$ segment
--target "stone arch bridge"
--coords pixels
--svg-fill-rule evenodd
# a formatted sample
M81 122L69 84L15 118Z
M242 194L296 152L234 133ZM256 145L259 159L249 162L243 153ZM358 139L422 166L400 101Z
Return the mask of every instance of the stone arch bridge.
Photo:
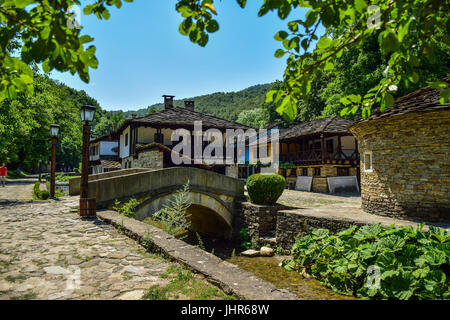
M141 220L152 215L164 206L169 203L169 199L173 199L174 193L181 188L189 180L190 184L189 188L192 204L188 210L192 224L192 230L207 234L212 234L225 237L231 237L233 214L236 200L244 199L244 181L202 169L187 167L176 167L167 169L131 171L123 170L117 171L113 174L99 174L89 180L89 198L96 198L98 209L112 206L116 200L125 201L135 197L140 203L136 210L136 219Z

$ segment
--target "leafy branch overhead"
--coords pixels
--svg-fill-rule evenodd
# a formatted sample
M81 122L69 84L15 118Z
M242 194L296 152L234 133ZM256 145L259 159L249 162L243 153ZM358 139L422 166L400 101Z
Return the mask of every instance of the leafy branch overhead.
M78 74L84 82L89 82L89 70L98 68L98 61L95 55L96 49L94 45L86 45L94 40L90 35L81 34L82 28L75 19L74 5L82 6L79 0L0 0L0 101L7 98L15 99L18 93L33 93L33 73L30 65L34 63L42 63L43 70L47 73L55 69L62 72L68 71L72 74ZM100 19L106 19L110 17L107 7L115 5L119 9L122 5L122 0L91 0L91 4L84 6L83 14L94 14ZM134 0L123 0L131 3Z
M266 101L278 103L277 111L288 121L293 121L297 116L297 106L300 100L306 99L310 93L312 80L321 72L333 69L335 60L351 47L361 48L365 41L374 35L378 35L378 39L383 54L386 58L387 63L383 79L364 94L344 96L340 102L345 106L340 115L361 113L365 118L369 116L373 107L380 107L381 112L394 104L394 96L400 86L407 88L419 81L419 76L415 69L418 65L420 56L425 56L430 60L434 59L434 43L444 43L450 46L448 14L449 1L419 0L408 1L380 0L371 1L361 0L339 1L265 0L259 11L258 16L266 15L270 11L277 12L280 19L287 19L291 12L302 7L307 11L304 19L296 17L287 22L287 30L282 30L275 34L274 39L281 42L282 47L275 52L275 57L280 58L287 56L287 63L284 75L284 85L282 89L268 92ZM192 42L205 46L208 40L208 34L217 31L219 27L213 19L211 13L218 14L213 6L213 0L180 0L177 4L177 9L185 19L180 26L180 32L184 35L188 35ZM444 82L435 82L431 86L442 89L442 103L450 100L450 90ZM247 0L236 0L243 9L246 5ZM320 26L325 28L323 35L319 35ZM212 22L215 28L207 28Z
M431 61L435 58L436 44L450 45L448 12L449 0L372 0L326 1L288 0L264 0L257 16L263 16L269 12L276 12L281 20L287 19L287 29L277 32L274 38L281 43L281 48L274 53L277 58L287 57L282 88L267 92L266 102L277 104L277 112L288 121L296 119L299 102L306 100L310 94L313 80L319 78L322 73L332 69L343 54L352 48L362 48L367 40L376 35L386 62L384 77L374 86L362 94L343 96L340 102L343 106L342 115L361 113L367 118L375 106L383 111L393 105L396 91L413 86L421 79L417 70L420 60L424 57ZM83 81L89 82L89 71L98 67L95 45L89 44L95 39L82 32L82 26L77 22L74 7L82 5L80 0L0 0L0 100L16 98L17 93L33 93L33 74L30 65L41 64L45 73L55 70L79 75ZM183 18L178 30L194 43L204 47L208 42L210 34L219 31L219 22L215 19L220 13L214 5L214 0L177 0L176 9ZM94 15L101 20L110 18L109 7L121 8L124 2L133 0L91 0L81 9L84 15ZM445 83L437 81L431 86L442 89L442 103L450 100L450 90ZM247 0L236 0L241 8L246 8ZM299 8L306 11L304 18L299 17Z

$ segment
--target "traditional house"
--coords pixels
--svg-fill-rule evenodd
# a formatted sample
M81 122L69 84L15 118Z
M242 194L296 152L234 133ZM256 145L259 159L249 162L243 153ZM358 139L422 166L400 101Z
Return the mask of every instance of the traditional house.
M89 150L89 174L95 174L113 171L121 169L120 163L118 157L118 147L119 143L117 134L114 132L110 133L110 134L90 141Z
M307 191L325 192L358 191L359 161L358 145L355 137L347 130L353 123L352 121L336 116L314 120L294 125L280 132L280 157L281 167L288 162L292 168L287 175L288 184L296 185L296 189ZM348 178L333 179L336 177L346 177Z
M172 135L175 130L183 129L188 131L192 139L191 148L187 154L183 153L178 153L188 160L182 165L203 166L204 168L210 167L213 171L235 177L238 175L238 170L237 165L203 163L197 164L192 161L194 153L200 150L195 150L196 142L200 145L202 155L210 142L205 141L204 137L199 138L194 135L195 123L201 121L203 135L208 133L208 129L215 129L225 142L227 129L246 131L249 127L209 115L203 114L195 111L195 106L194 101L185 101L184 108L174 106L173 101L174 96L164 95L164 109L160 111L149 114L145 116L126 120L116 132L120 136L119 151L119 157L122 168L129 168L142 167L155 169L180 165L172 163L172 157L167 151L172 149L181 142L172 140ZM235 149L233 163L237 164L237 153ZM223 155L225 158L226 152L225 145L223 148ZM211 134L211 141L215 141L215 135ZM215 156L214 151L210 156Z
M370 213L395 217L406 217L423 219L431 221L450 221L450 103L440 104L440 91L427 87L400 98L396 100L394 105L388 110L382 113L378 111L373 113L367 120L361 120L350 127L350 131L357 137L361 156L361 182L362 204L363 209ZM445 82L450 83L449 77Z

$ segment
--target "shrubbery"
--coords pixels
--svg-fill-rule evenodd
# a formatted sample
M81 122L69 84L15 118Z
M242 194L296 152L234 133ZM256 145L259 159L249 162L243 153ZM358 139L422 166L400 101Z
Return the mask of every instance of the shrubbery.
M131 218L134 217L136 208L139 204L139 201L134 198L133 198L128 201L123 203L117 200L116 199L113 209L119 213L120 214Z
M187 236L184 232L191 227L190 215L186 212L192 203L189 188L189 179L183 186L183 188L179 189L174 196L173 199L169 199L169 205L164 205L164 207L153 215L153 219L161 224L166 232L179 238L183 238Z
M247 190L250 198L252 202L258 204L271 205L276 203L279 198L282 194L286 186L286 182L285 178L280 175L274 174L255 174L250 176L247 180Z
M450 275L450 232L444 229L431 226L429 231L423 232L423 225L416 227L385 227L374 225L358 227L354 226L335 235L330 236L329 231L325 229L314 230L311 234L298 239L292 250L293 260L286 260L281 264L287 269L309 274L320 280L325 285L340 293L351 294L362 298L377 299L387 299L391 298L404 300L413 299L450 299L449 279Z
M33 190L33 198L36 200L46 200L50 198L50 192L46 190L40 190L40 185L41 183L39 181L35 183Z

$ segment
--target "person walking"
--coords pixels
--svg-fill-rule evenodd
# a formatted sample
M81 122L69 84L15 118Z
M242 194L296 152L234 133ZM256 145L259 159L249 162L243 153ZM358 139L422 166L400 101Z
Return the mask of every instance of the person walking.
M5 163L2 163L2 166L0 168L0 181L3 187L7 186L6 185L7 168Z

